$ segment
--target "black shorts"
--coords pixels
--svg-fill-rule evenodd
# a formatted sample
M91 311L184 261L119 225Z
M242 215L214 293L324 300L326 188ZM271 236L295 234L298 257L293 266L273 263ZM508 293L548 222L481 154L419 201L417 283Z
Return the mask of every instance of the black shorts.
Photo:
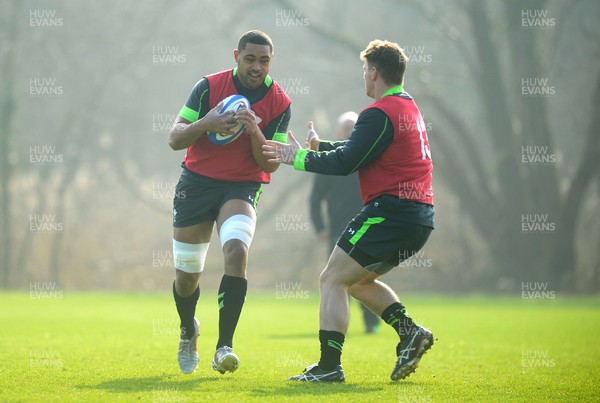
M180 228L191 226L204 221L215 221L223 204L229 200L235 199L244 200L256 208L262 189L261 183L255 182L228 182L200 175L184 168L176 188L173 204L173 227Z
M386 195L382 195L364 206L360 213L350 222L338 240L337 245L364 268L375 273L384 274L420 250L426 242L433 228L433 220L434 208L430 205Z

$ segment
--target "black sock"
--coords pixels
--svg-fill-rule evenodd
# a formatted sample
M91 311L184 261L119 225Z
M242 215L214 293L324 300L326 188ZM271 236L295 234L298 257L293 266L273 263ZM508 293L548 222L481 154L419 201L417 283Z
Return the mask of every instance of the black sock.
M319 338L321 346L321 357L318 365L325 370L333 370L337 365L341 364L341 358L342 350L345 338L344 334L336 331L331 331L319 330Z
M224 275L221 282L218 295L219 311L219 338L217 344L217 348L224 346L232 347L232 340L241 312L244 303L247 290L247 280L244 278Z
M196 306L200 293L199 285L196 289L190 296L184 298L177 294L174 281L173 286L173 294L177 309L180 319L181 339L191 339L195 332L194 319Z
M406 311L406 308L399 302L395 302L385 309L382 314L381 317L383 320L395 329L401 339L402 339L402 336L406 336L412 334L414 331L415 324Z

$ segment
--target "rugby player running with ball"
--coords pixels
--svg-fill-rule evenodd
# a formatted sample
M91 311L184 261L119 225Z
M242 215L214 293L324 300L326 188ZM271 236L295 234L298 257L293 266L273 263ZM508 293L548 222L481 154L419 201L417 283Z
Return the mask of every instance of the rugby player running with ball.
M173 254L176 271L173 292L181 329L178 354L179 367L184 374L194 372L198 364L197 341L200 325L195 315L196 306L200 293L199 282L214 225L217 229L224 257L224 272L218 293L219 319L219 336L211 368L222 373L236 371L240 360L233 350L233 337L245 299L247 288L246 272L249 248L255 231L256 217L255 211L264 183L270 183L270 174L278 168L278 162L268 162L261 149L266 140L286 141L286 133L291 114L290 99L282 88L268 75L273 58L274 48L271 38L263 32L255 30L243 33L233 54L237 68L220 72L204 77L196 84L169 133L169 144L174 151L188 148L182 165L183 169L175 194L173 212ZM239 93L249 100L251 107L219 114L223 98ZM235 134L234 128L242 122L246 131L233 141L222 145L211 142L207 133Z

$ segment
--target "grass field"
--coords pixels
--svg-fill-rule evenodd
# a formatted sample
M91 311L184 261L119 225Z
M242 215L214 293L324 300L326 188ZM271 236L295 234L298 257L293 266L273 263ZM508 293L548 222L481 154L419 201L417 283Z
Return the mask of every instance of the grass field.
M465 401L587 401L600 399L600 346L598 339L600 328L600 298L564 297L534 301L508 297L467 297L411 295L403 299L414 319L433 330L437 340L431 351L425 355L417 372L406 380L395 383L388 380L394 361L395 333L386 324L376 336L363 334L358 305L352 304L352 321L342 356L347 382L343 384L302 384L285 381L287 377L299 373L306 365L318 360L317 321L318 294L300 295L304 299L277 299L275 293L249 293L234 342L242 363L236 373L221 375L209 369L216 339L217 308L215 292L204 291L197 307L202 329L198 344L200 364L196 374L184 375L179 372L176 360L178 326L172 296L168 294L81 293L69 292L44 298L26 293L0 293L0 401L152 401L161 402L232 401L382 401L386 402Z

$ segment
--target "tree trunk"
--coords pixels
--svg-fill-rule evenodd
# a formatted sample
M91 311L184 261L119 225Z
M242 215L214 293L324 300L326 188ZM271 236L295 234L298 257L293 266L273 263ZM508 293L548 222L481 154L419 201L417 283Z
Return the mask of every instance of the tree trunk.
M11 273L12 261L12 225L11 220L12 204L10 186L13 174L12 159L12 125L17 109L17 102L14 89L16 80L15 76L16 52L18 40L21 4L18 0L10 3L12 7L12 12L9 18L5 18L9 24L9 32L7 43L3 46L6 50L3 56L4 62L2 69L2 91L0 95L0 226L1 230L0 253L2 257L0 262L1 286L7 288L13 286Z
M563 204L560 216L556 224L559 230L551 259L545 263L549 264L551 277L566 290L573 290L575 285L574 269L576 264L575 251L575 243L576 225L586 191L591 184L594 178L600 178L600 165L598 161L600 157L600 114L596 113L593 118L588 131L582 157ZM597 106L591 110L600 110L600 76L597 81L597 86L593 102Z

